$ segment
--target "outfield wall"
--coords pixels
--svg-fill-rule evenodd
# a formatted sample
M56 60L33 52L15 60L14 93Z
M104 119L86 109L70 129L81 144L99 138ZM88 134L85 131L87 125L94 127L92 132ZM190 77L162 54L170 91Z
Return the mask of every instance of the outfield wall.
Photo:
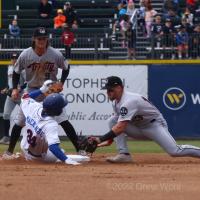
M72 65L70 74L64 86L64 94L69 101L67 117L75 127L78 133L86 134L99 135L108 131L107 119L112 113L112 107L106 96L105 91L99 89L104 85L106 76L115 75L119 76L123 79L125 86L129 91L141 93L143 95L148 97L159 109L162 112L168 123L170 131L175 138L200 138L200 127L199 123L200 99L199 95L200 87L198 83L200 79L200 69L199 64L152 64L148 65L144 64L129 64L113 65L99 64L93 65L89 63L88 65ZM2 97L1 99L0 107L3 108ZM65 134L61 130L61 135Z

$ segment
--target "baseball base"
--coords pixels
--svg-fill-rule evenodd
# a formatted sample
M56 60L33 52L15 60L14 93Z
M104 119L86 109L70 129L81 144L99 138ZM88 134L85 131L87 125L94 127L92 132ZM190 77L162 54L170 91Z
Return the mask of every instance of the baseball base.
M81 162L89 162L90 161L90 157L86 156L78 155L65 155L68 157L74 160L74 161Z

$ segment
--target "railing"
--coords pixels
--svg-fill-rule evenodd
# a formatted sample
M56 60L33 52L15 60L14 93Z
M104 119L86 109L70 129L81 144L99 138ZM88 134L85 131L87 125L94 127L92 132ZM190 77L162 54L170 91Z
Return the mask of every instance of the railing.
M195 59L200 57L200 34L194 33L189 35L188 40L188 49L182 51L182 54L180 58L177 42L176 44L175 34L169 35L164 35L160 37L152 36L149 41L146 37L145 39L148 44L145 47L142 43L139 50L139 48L136 49L136 55L140 55L142 51L145 52L145 57L141 58L136 56L136 59L142 59L146 58L151 59L178 59L182 58L187 59L193 58ZM71 46L71 59L76 60L95 60L102 59L106 60L109 59L109 55L112 54L113 48L113 44L110 36L108 33L102 34L89 34L82 35L76 35L76 39L75 43ZM6 60L10 59L13 52L21 52L25 48L31 47L32 39L30 38L25 38L15 39L5 38L1 37L0 40L0 60ZM54 37L49 39L51 46L52 46L58 49L65 55L65 49L60 37ZM120 51L123 51L122 47ZM144 40L141 42L144 43Z
M175 34L167 34L160 36L158 36L152 35L150 43L150 46L145 49L150 53L146 56L151 59L193 59L200 58L200 34L198 33L193 33L188 35L188 38L185 44L181 45L178 45L177 43Z
M111 43L111 40L106 32L105 34L81 34L81 38L77 35L74 43L71 48L71 59L91 60L98 59L108 59L108 53L110 50L111 46L110 41ZM5 59L10 59L12 53L14 52L18 52L20 53L24 49L30 47L32 43L32 39L30 38L18 38L14 39L8 38L0 38L0 59L4 60ZM65 55L65 49L60 37L55 37L51 38L50 36L49 41L51 46L58 49Z

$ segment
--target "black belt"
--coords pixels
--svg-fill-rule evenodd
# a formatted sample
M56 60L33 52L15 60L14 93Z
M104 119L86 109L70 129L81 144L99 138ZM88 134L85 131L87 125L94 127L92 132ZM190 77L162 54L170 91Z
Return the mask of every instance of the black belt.
M41 158L42 156L41 155L37 155L33 154L29 149L28 152L28 153L33 156L36 157Z
M149 122L152 123L156 121L156 119L153 119Z

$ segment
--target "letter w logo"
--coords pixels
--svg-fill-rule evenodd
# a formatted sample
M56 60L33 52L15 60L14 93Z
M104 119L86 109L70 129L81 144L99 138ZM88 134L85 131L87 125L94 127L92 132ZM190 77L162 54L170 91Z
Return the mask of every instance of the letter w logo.
M181 93L177 95L178 94L173 93L171 94L167 94L167 96L170 102L173 104L175 103L178 104L180 103L182 98L183 98L184 95Z

